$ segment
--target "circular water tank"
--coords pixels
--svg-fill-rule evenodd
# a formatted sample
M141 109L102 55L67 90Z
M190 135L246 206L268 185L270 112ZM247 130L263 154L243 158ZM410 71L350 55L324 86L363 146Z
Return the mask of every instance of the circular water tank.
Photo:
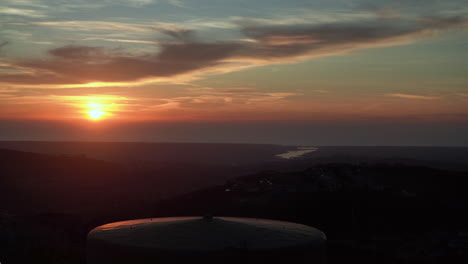
M116 222L100 226L94 229L88 234L87 249L87 264L127 263L139 264L148 263L189 263L195 261L203 261L203 263L292 263L323 263L325 256L325 245L326 239L324 233L317 229L304 225L288 222L248 218L218 217L173 217L169 218L155 218Z

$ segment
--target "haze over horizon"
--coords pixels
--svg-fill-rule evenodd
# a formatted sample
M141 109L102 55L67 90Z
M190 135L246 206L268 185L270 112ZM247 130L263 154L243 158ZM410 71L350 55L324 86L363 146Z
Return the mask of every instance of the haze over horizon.
M117 0L75 1L53 0L4 0L0 5L0 140L55 140L266 143L300 145L468 146L468 2L460 0L405 0L259 1Z

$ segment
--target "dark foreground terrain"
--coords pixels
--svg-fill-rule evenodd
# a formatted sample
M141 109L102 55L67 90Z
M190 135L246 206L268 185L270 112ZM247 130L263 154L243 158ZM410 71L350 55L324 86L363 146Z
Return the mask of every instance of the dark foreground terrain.
M273 161L240 166L229 164L171 163L145 163L131 164L97 160L81 155L50 155L0 149L0 262L5 263L85 263L86 234L94 227L111 221L160 216L215 215L265 218L297 222L317 227L325 232L328 238L328 263L463 263L467 260L468 252L468 171L429 167L420 162L385 158L366 159L340 155L316 159L303 159L289 162ZM465 164L462 158L457 164Z

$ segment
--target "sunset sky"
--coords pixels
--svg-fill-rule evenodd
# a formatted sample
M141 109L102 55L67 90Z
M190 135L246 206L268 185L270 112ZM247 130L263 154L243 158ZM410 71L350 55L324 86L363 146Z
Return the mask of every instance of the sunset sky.
M0 8L0 140L124 140L277 143L288 144L468 145L468 2L464 0L316 0L312 1L238 0L1 0Z

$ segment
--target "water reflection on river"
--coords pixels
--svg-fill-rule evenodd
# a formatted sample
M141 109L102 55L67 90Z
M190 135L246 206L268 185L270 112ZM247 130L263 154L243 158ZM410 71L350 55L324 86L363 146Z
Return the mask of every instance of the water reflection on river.
M280 154L276 155L277 157L285 159L289 159L296 158L308 153L314 152L318 150L318 148L314 147L299 147L295 150L292 150L285 153Z

